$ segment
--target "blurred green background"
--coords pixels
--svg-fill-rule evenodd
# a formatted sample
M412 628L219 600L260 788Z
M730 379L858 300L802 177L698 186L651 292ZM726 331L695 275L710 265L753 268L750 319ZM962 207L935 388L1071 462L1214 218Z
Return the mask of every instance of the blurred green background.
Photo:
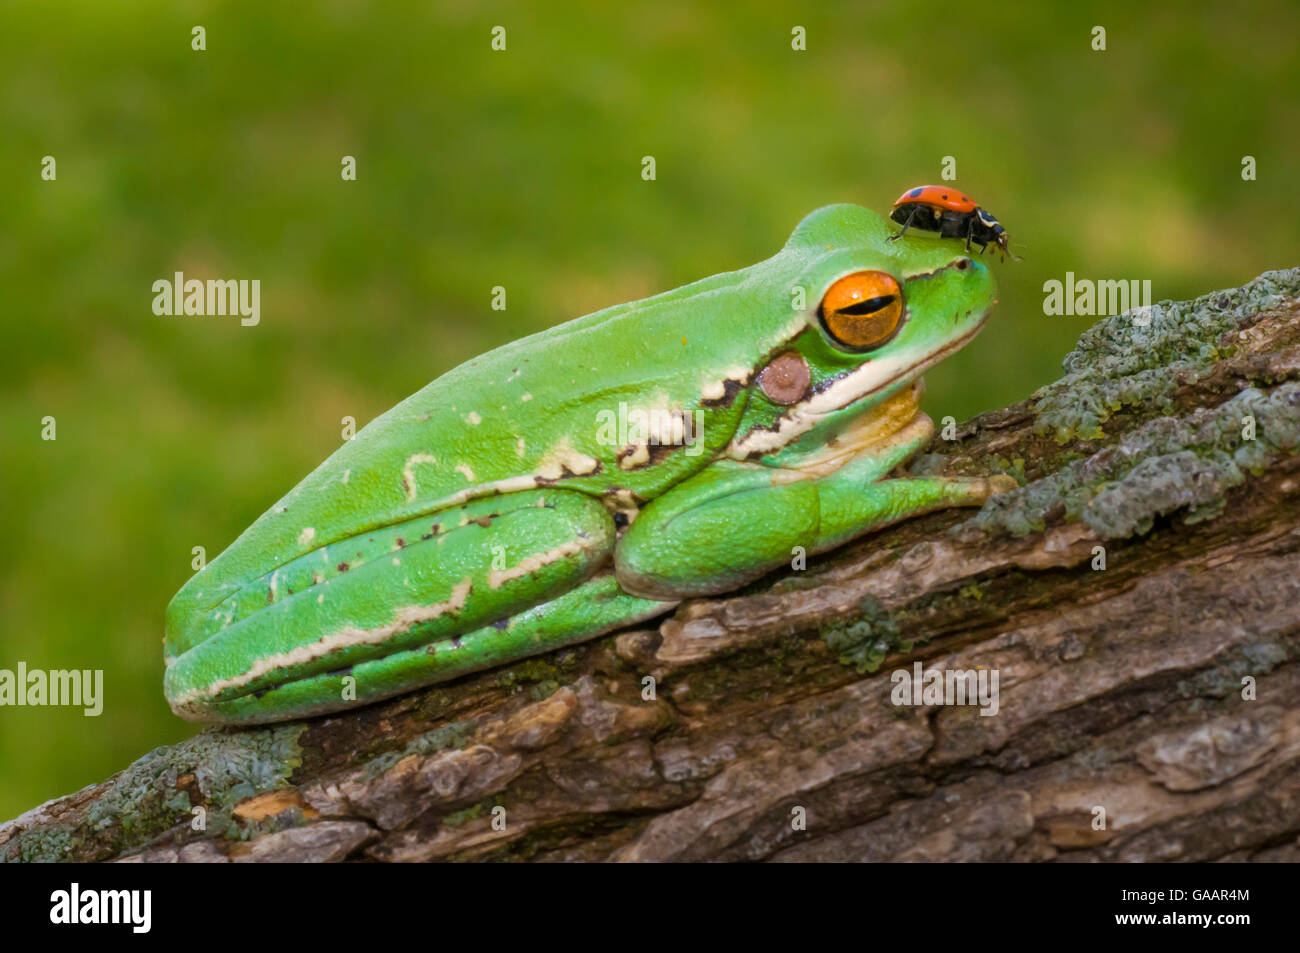
M979 340L928 374L930 414L962 417L1016 400L1058 375L1060 359L1091 318L1044 317L1042 283L1052 277L1151 278L1156 298L1191 296L1298 262L1300 13L1294 6L1100 4L1085 10L1040 3L586 4L117 2L4 4L0 9L0 306L3 331L0 593L0 667L104 669L105 712L0 707L0 820L104 777L141 754L196 730L170 715L161 695L162 609L189 574L193 545L215 554L340 443L340 418L367 420L473 354L580 314L754 262L775 252L804 213L829 202L854 201L884 212L906 187L938 181L942 156L957 158L957 184L1000 217L1025 261L996 267L1003 304ZM153 316L151 283L179 269L189 276L261 279L261 326L243 329L236 318ZM489 289L506 285L510 310L490 311ZM340 180L341 156L357 156L358 181ZM1258 158L1258 182L1241 180L1242 156ZM506 26L507 52L490 51L490 29ZM57 181L40 180L41 156L57 158ZM44 415L57 417L58 441L39 439ZM641 180L641 156L656 156L658 180ZM207 51L190 50L193 25L207 28ZM1092 26L1107 28L1107 52L1091 50ZM794 25L807 28L807 52L790 50Z

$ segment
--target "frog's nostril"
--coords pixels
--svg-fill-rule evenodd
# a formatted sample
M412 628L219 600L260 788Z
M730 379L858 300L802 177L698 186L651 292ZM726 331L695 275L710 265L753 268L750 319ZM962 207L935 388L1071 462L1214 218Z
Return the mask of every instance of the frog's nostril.
M957 260L955 267L959 270L966 270L970 268L973 263L971 259L966 257L964 257Z

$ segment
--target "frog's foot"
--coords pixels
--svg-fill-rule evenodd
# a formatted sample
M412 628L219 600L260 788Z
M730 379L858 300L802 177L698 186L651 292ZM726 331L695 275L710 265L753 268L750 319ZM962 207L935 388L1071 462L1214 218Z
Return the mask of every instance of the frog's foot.
M1019 488L1019 483L1011 476L1003 474L969 478L949 478L948 482L960 490L960 495L950 501L946 505L963 506L980 506L993 496Z

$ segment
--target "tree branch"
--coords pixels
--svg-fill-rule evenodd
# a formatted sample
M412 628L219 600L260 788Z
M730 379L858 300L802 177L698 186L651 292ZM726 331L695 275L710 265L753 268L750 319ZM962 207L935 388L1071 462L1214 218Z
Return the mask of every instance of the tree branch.
M726 597L690 601L656 627L627 631L343 715L256 729L217 729L149 754L113 777L0 825L0 859L197 861L517 859L538 860L1119 860L1300 859L1300 484L1300 268L1265 274L1242 288L1103 320L1087 331L1066 361L1067 375L1022 403L971 420L913 469L954 474L1009 472L1026 484L978 511L948 511L912 520ZM896 705L894 672L924 670L998 673L997 707Z

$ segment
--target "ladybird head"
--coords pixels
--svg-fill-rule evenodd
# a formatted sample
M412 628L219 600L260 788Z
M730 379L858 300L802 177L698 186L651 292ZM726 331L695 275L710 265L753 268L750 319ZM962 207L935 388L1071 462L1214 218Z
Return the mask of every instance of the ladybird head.
M1002 253L1004 259L1009 254L1014 261L1020 261L1020 257L1010 252L1008 236L1005 229L992 215L982 208L976 208L975 213L977 220L984 231L986 240L997 246Z

